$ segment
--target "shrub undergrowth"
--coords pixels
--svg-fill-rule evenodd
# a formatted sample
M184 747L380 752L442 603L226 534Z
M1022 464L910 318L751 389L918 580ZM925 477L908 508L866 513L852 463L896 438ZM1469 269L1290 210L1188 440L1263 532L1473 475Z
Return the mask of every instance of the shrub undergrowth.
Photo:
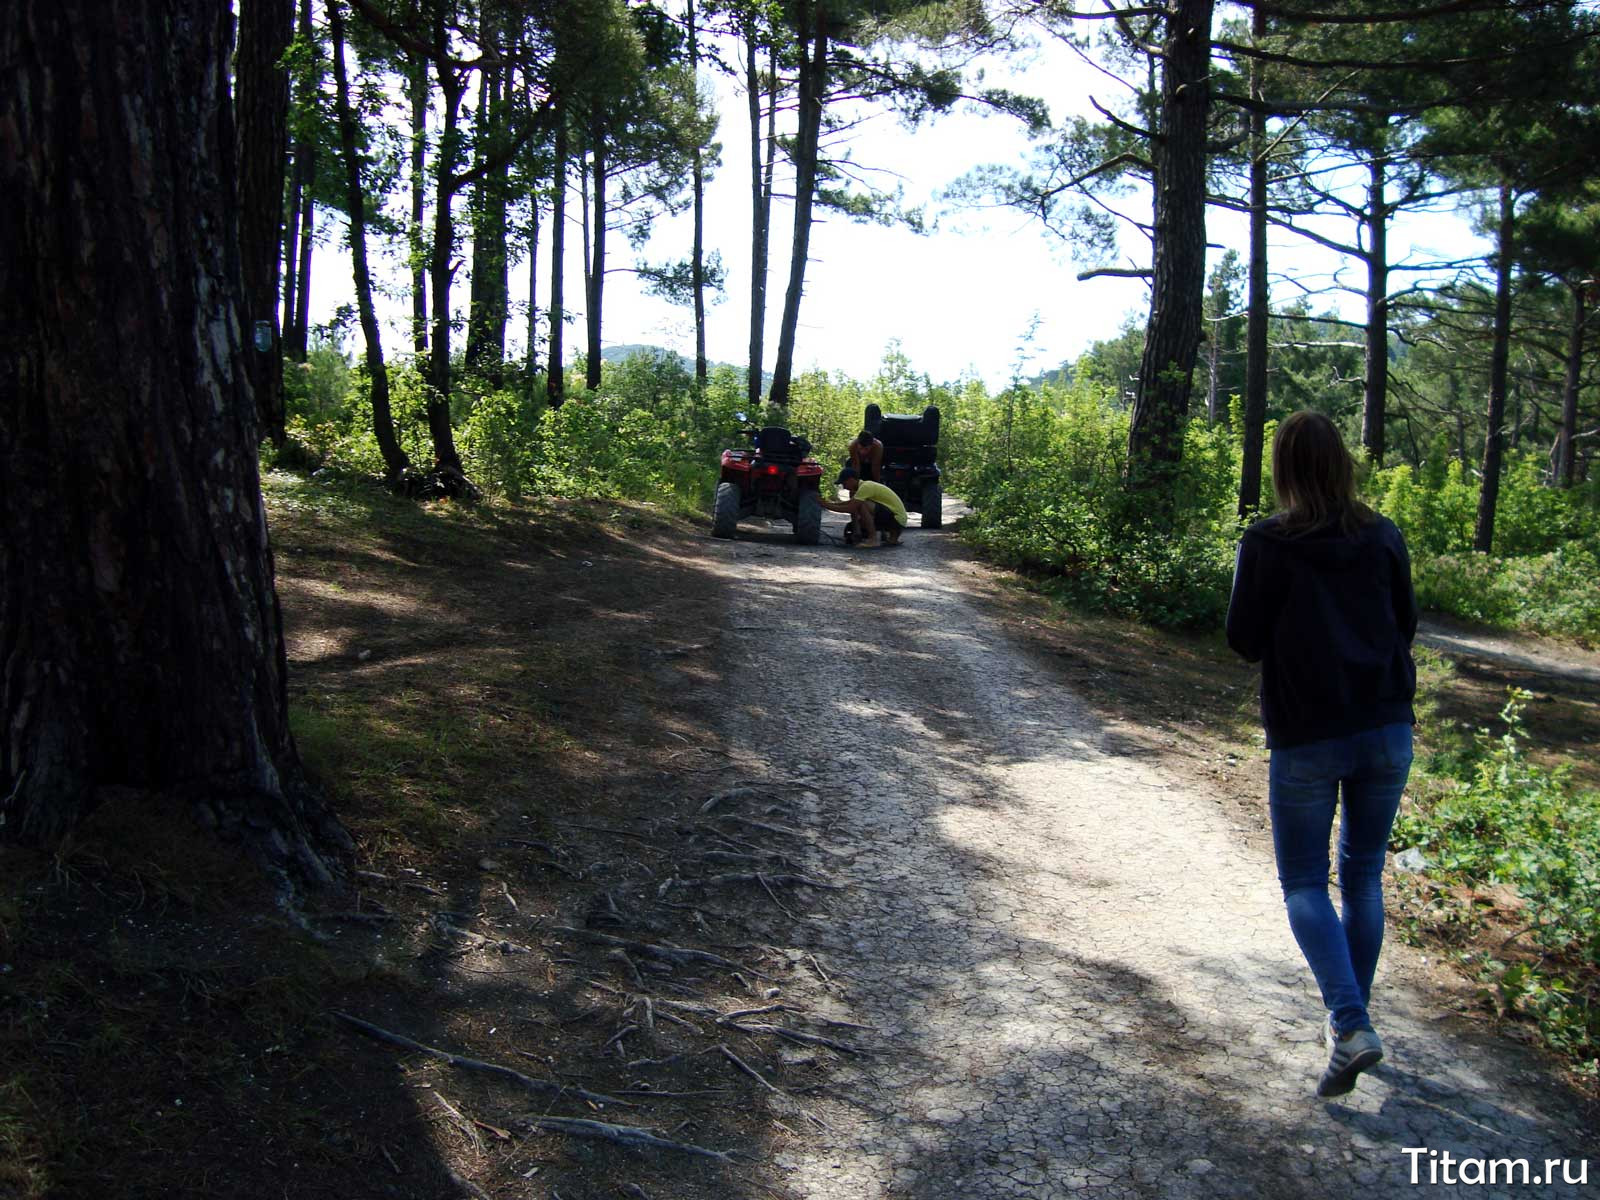
M1547 1043L1595 1071L1600 1060L1600 795L1575 789L1568 766L1543 768L1525 754L1522 714L1531 694L1515 689L1501 713L1503 732L1478 731L1470 747L1434 756L1420 775L1394 827L1393 848L1419 850L1427 873L1413 889L1432 921L1470 928L1478 922L1473 900L1478 890L1501 885L1516 896L1518 929L1495 950L1460 950L1464 965L1491 988L1499 1006L1534 1019Z

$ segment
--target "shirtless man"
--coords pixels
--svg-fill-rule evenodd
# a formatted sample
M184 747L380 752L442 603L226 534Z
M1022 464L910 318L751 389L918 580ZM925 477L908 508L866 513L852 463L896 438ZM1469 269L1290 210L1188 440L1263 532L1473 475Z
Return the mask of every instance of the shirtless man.
M881 481L884 449L883 443L874 437L870 430L863 429L857 437L848 445L849 465L865 481Z

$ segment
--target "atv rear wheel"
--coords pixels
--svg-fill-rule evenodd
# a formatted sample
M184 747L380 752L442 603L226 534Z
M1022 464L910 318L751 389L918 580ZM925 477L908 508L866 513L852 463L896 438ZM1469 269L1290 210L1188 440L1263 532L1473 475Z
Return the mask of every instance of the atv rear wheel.
M740 515L741 502L740 491L737 484L725 481L718 484L715 497L712 534L716 538L732 538L735 534L736 528Z
M817 545L820 540L822 513L819 493L807 491L800 496L796 515L794 521L794 532L797 542L806 545Z
M924 484L921 493L921 528L942 528L942 487L936 480Z

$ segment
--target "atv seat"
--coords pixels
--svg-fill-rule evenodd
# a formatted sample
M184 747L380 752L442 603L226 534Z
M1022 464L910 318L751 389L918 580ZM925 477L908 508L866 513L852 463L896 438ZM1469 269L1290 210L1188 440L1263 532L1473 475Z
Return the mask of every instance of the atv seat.
M800 462L810 451L810 443L802 438L795 438L786 427L763 427L755 439L755 445L764 458L786 462Z

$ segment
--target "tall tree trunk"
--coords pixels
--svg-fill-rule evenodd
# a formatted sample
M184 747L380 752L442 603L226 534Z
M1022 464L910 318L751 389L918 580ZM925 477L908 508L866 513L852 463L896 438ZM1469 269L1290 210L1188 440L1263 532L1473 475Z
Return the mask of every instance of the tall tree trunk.
M1368 237L1364 383L1362 446L1374 464L1381 465L1385 455L1388 377L1388 290L1387 229L1389 210L1386 199L1386 156L1374 155L1369 167L1368 199L1365 216Z
M565 105L558 101L553 115L555 124L553 177L551 276L549 315L548 363L546 385L548 406L558 409L565 401L565 385L563 355L564 297L563 277L564 267L565 217L569 144Z
M357 121L350 104L350 92L345 61L345 38L341 0L326 0L336 86L336 109L345 168L350 248L359 316L365 342L365 359L371 383L370 401L374 433L390 479L398 478L411 463L396 438L391 409L389 383L374 302L367 253L365 209L367 204L361 169L361 157L357 142Z
M593 240L587 280L587 323L586 388L592 391L599 388L602 378L602 321L608 215L606 208L607 163L605 131L597 120L592 130Z
M706 331L704 249L704 168L702 148L698 144L694 147L692 169L693 211L693 236L691 260L694 314L696 335L695 373L696 381L703 385L709 376L706 352ZM699 104L698 81L699 58L694 0L686 0L686 16L689 62L694 83L697 109Z
M752 253L747 399L752 408L761 403L764 359L764 333L768 271L771 194L770 182L773 159L776 105L772 103L768 111L769 128L766 143L766 170L767 186L763 187L763 154L761 86L757 65L756 23L753 17L746 26L746 83L751 143ZM769 86L775 88L776 71Z
M1491 552L1503 455L1503 429L1507 392L1511 312L1511 278L1515 228L1515 194L1509 183L1501 183L1497 240L1496 289L1486 434L1480 477L1480 492L1474 535L1474 550L1486 554Z
M437 468L459 471L462 466L454 445L450 414L451 365L450 288L454 269L455 235L453 212L457 167L460 160L459 107L466 85L457 68L442 56L448 43L441 8L435 43L441 56L435 64L442 97L442 129L436 166L435 227L431 258L432 306L433 324L429 379L432 389L426 407Z
M1241 468L1238 514L1243 519L1259 510L1264 448L1264 429L1267 406L1269 297L1268 280L1268 180L1266 115L1256 110L1250 114L1250 242L1245 393L1243 398ZM1253 58L1250 67L1251 98L1263 99L1263 66ZM1267 16L1258 10L1253 16L1252 33L1258 44L1267 36Z
M306 360L309 347L309 320L316 205L313 192L317 171L317 155L314 145L307 145L299 240L299 260L296 305L291 327L285 338L286 352L290 358L302 363Z
M290 219L295 227L286 231L285 269L292 285L286 290L282 321L282 343L285 354L294 361L305 362L307 349L310 275L315 204L312 193L315 177L316 150L314 140L307 136L296 139L293 167L293 196ZM309 45L316 46L310 0L300 0L298 35ZM308 96L299 99L299 103L308 107L315 104L320 81L320 60L317 77L307 82Z
M493 151L493 133L489 145L483 145L483 124L501 120L500 105L506 90L503 84L503 68L487 68L483 73L480 90L479 176L474 186L473 259L466 359L471 369L499 386L503 379L506 326L509 296L507 236L507 191L508 163L497 160L486 164L482 161Z
M299 226L303 187L300 169L300 155L297 147L292 157L289 185L286 191L282 243L282 307L279 322L283 352L288 354L290 329L296 306Z
M1155 191L1153 288L1150 313L1129 437L1128 476L1131 485L1142 488L1165 481L1181 461L1184 433L1202 324L1205 283L1205 173L1213 0L1175 0L1166 17L1160 128L1151 148Z
M806 4L801 9L811 22L809 44L802 42L802 66L799 91L799 131L795 146L796 188L790 270L769 403L781 407L787 405L809 246L818 164L821 118L826 95L828 34L824 7Z
M51 0L14 0L0 26L0 123L8 149L0 158L0 321L8 347L0 362L0 656L0 839L31 844L55 844L97 805L133 791L161 795L248 846L275 868L327 881L331 855L351 843L304 777L287 720L286 661L257 465L258 416L245 375L232 113L227 92L232 16L219 0L121 0L111 22L99 5Z
M539 209L536 195L531 195L529 202L528 249L528 275L527 342L525 368L528 385L531 387L538 370L537 343L538 319L537 296L539 224Z
M1572 295L1572 320L1570 325L1563 395L1563 402L1556 467L1556 479L1561 487L1573 486L1575 474L1575 446L1578 408L1587 318L1586 304L1588 283L1581 281L1569 285Z
M236 154L239 176L241 265L245 294L244 317L253 342L255 325L262 322L268 331L269 349L248 352L243 363L253 389L264 434L276 444L283 444L285 419L282 374L281 332L277 320L278 270L287 143L288 73L281 64L294 24L293 0L242 0L239 9L239 32L235 58L238 121Z
M411 104L412 126L410 163L411 179L411 220L408 236L411 259L412 342L414 352L419 360L426 356L428 348L427 256L423 232L425 215L426 184L425 169L428 102L429 98L428 61L424 55L414 54L409 65L410 72L408 83Z

